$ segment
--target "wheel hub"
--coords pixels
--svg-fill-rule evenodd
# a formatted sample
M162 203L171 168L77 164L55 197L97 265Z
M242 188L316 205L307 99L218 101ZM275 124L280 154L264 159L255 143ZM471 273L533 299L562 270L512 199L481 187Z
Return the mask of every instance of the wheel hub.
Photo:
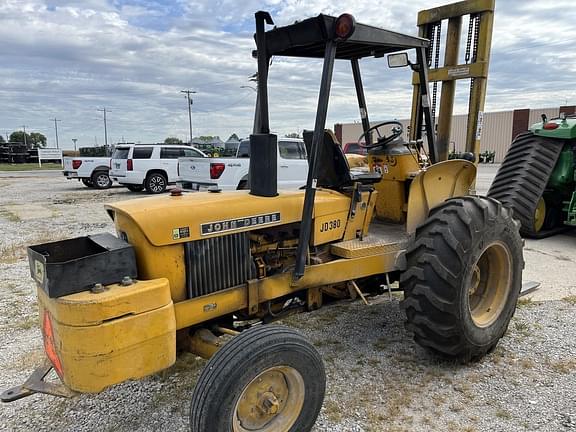
M278 399L274 393L270 392L265 392L260 399L259 403L258 403L257 407L263 414L268 415L274 415L278 413L279 407L279 403Z
M472 272L468 294L469 308L473 322L479 327L487 327L494 323L503 311L511 289L512 279L512 261L509 250L502 242L495 242L490 244L484 249L474 267Z
M288 431L296 421L302 408L304 400L304 382L302 377L296 369L286 366L271 368L263 372L251 381L244 389L237 402L233 420L233 432L255 431L262 432L277 432Z
M470 296L474 295L478 288L480 284L480 270L478 266L479 265L475 265L473 270L471 282L469 290L469 296Z
M545 220L546 216L546 203L543 197L541 197L538 202L537 205L534 215L534 228L535 232L539 232L542 228L544 225Z

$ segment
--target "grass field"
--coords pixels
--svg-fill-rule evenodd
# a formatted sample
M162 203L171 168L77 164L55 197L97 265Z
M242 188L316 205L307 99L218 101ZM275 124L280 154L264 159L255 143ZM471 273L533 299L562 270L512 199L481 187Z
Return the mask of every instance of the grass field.
M57 163L43 163L41 169L37 163L10 164L6 163L0 163L0 171L20 171L43 170L62 170L61 164Z

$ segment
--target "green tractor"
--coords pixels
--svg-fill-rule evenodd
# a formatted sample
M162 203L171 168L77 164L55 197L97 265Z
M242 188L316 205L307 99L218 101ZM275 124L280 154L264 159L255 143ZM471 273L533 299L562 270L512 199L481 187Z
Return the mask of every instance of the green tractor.
M521 232L525 237L542 238L558 233L576 225L576 119L562 114L559 118L549 120L542 114L542 121L533 125L530 130L517 136L514 140L490 188L488 195L514 210L515 217L521 222Z

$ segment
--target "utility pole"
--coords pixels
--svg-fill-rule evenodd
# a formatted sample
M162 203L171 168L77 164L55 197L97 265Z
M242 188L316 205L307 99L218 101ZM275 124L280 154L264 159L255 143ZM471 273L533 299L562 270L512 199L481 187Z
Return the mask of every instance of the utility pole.
M58 132L57 123L61 121L61 120L60 120L56 118L52 119L49 120L55 121L54 122L55 129L56 145L58 149L59 147Z
M253 90L256 94L256 98L255 111L253 125L253 133L257 133L257 130L259 122L258 117L259 117L259 113L260 111L258 107L259 106L259 102L258 91L256 87L247 85L243 85L239 88L245 89L249 89ZM257 83L257 78L254 77L258 74L254 74L254 75L250 77L250 81L254 82L255 80Z
M24 140L24 144L27 148L26 130L26 125L21 126L23 127L24 135L23 134Z
M187 90L183 90L180 92L186 94L187 99L188 103L189 123L189 129L190 137L189 144L192 145L193 134L192 127L192 123L191 108L193 101L190 95L196 93L196 91Z
M77 138L73 138L72 140L74 145L74 151L76 151L77 147L76 149Z
M107 110L105 107L102 109L97 109L97 111L103 112L104 127L105 137L105 145L106 149L108 147L107 136L107 120L106 113L111 111Z

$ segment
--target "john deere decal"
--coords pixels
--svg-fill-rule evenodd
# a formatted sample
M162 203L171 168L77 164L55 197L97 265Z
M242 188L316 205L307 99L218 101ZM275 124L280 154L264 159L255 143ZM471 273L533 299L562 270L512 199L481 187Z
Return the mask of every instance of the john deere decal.
M251 216L235 219L205 223L201 225L201 235L207 235L223 232L233 231L255 226L274 224L280 222L281 218L280 212Z

